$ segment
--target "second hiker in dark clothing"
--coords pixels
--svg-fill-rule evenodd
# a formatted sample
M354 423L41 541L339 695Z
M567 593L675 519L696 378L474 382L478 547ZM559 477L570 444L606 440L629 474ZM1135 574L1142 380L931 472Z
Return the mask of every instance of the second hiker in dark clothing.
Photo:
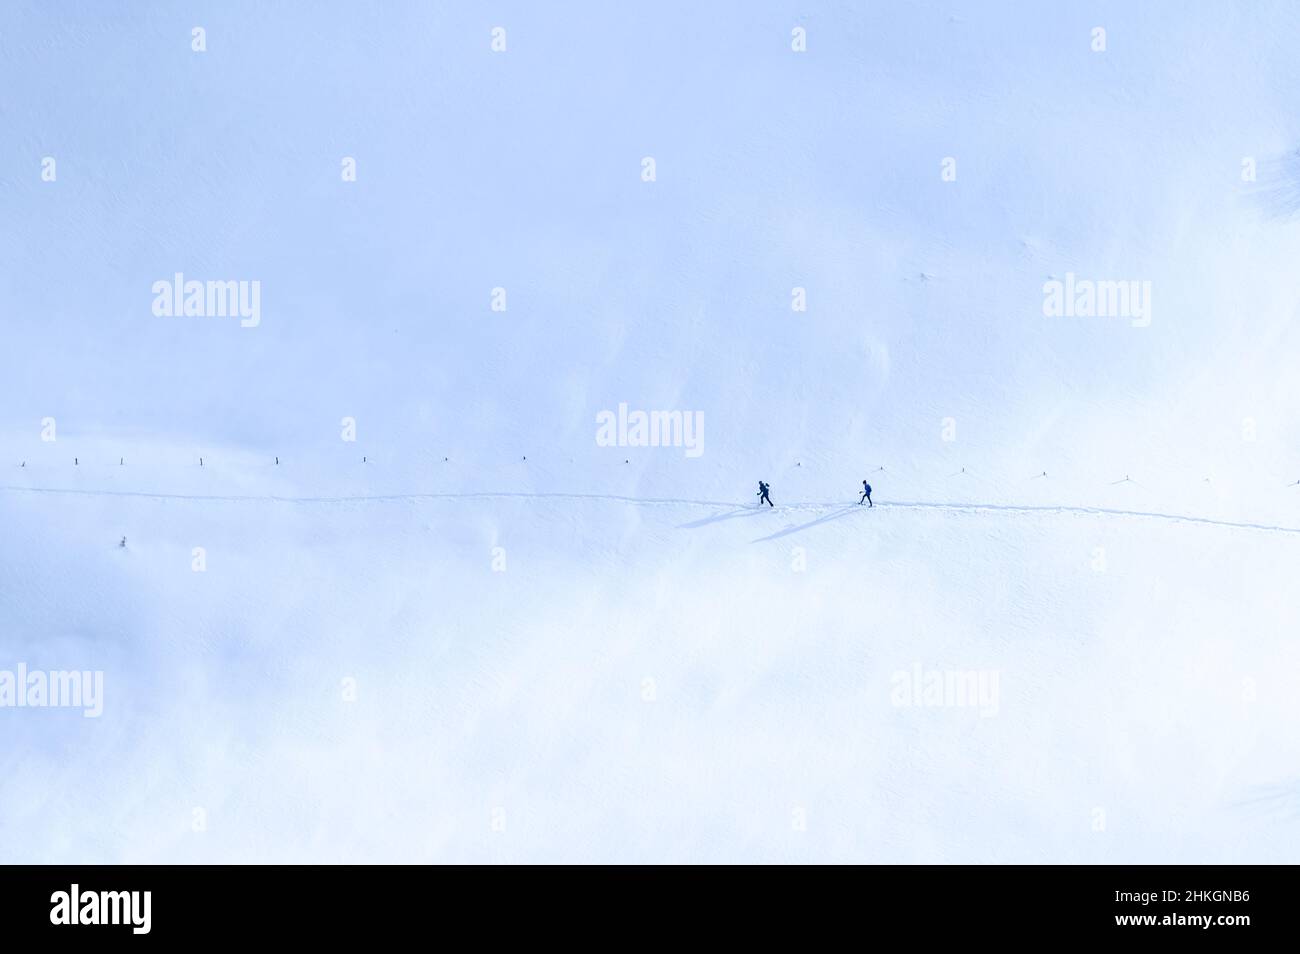
M872 489L865 479L862 484L864 489L859 502L859 506L865 500L872 508L874 505L871 501L871 495Z
M759 498L759 507L764 502L768 503L770 507L774 507L769 497L769 485L764 482L760 481L758 494Z

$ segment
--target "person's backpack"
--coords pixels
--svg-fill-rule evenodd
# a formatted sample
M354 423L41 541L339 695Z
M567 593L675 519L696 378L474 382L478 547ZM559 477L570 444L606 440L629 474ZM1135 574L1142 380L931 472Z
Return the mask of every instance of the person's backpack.
M865 489L865 493L869 496L872 491L870 484L864 484Z

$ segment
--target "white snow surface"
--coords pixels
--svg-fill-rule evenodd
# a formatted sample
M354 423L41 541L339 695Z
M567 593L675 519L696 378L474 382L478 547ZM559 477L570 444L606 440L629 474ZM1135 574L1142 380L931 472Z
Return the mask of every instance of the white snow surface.
M1295 862L1300 859L1300 388L1300 110L1300 8L1291 3L839 4L12 3L0 16L0 669L103 671L103 711L0 707L0 862ZM261 281L261 322L154 316L152 284L180 272L190 279ZM1151 322L1043 315L1044 283L1065 278L1151 281ZM704 449L597 446L595 416L620 406L702 412ZM980 705L903 705L897 686L917 673L976 673L997 691ZM757 480L770 481L775 508L755 506ZM855 505L865 477L877 506Z

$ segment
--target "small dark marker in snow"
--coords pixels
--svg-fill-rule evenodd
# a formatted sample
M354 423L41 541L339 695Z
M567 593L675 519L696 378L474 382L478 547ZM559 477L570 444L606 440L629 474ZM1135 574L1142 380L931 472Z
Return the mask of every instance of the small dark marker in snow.
M275 464L278 465L279 465L280 461L279 463L278 455L275 459Z
M200 457L200 466L203 466L203 459L204 458Z
M124 460L125 459L121 458L119 460L119 465L121 466L124 464Z
M126 546L126 538L127 537L123 536L120 542L120 547L125 548Z
M74 466L79 466L79 459L75 457L74 458Z

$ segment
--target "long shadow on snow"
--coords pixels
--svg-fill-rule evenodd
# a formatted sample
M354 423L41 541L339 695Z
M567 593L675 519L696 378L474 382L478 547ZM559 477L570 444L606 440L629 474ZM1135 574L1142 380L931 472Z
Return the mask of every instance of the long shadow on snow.
M783 537L809 529L817 525L838 519L859 509L858 505L849 505L840 510L801 525L787 528L774 534L751 541L753 543L765 542Z
M677 529L695 529L715 523L739 517L754 516L762 511L754 507L741 508L725 513L712 516L680 525Z

